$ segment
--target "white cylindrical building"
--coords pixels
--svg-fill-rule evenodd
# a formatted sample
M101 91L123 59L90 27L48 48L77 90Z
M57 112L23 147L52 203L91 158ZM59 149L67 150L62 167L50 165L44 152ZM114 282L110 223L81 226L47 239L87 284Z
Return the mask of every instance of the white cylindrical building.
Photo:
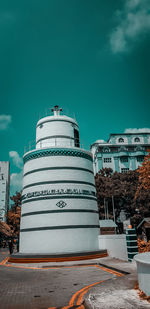
M61 109L55 106L53 110L55 115L43 118L38 121L36 129L36 149L28 152L24 155L24 170L22 200L20 240L20 253L25 254L65 254L83 252L91 252L99 250L98 249L99 220L93 169L93 162L91 153L80 148L78 123L73 119L60 114Z

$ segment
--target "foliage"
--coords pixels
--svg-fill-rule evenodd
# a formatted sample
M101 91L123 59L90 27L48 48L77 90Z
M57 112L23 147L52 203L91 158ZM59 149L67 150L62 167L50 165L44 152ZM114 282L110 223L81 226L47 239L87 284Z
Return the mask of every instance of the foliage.
M10 237L14 234L13 233L9 225L6 223L2 221L0 221L0 238L5 238Z
M20 192L16 192L16 195L14 195L11 197L10 198L14 203L11 207L11 208L8 212L7 220L7 224L11 227L14 236L18 236L19 235L20 225L21 209L21 194Z
M144 216L150 216L150 192L142 188L140 193L137 199L134 198L136 193L139 181L139 176L138 171L130 171L124 174L116 172L114 173L110 168L106 168L99 171L96 175L95 179L97 194L98 203L100 215L100 219L104 219L105 214L104 213L104 203L108 204L109 214L109 218L113 218L112 201L112 196L113 196L115 207L115 216L118 222L119 220L119 216L121 209L124 209L127 214L127 216L131 218L131 223L136 226L141 221Z
M16 191L16 195L12 196L11 199L13 201L13 205L12 205L10 210L8 210L7 219L7 223L3 222L0 222L0 232L3 237L4 238L13 237L11 238L18 237L20 228L20 224L21 208L21 193L17 192Z
M138 239L138 241L137 239L138 249L139 253L150 252L150 241L147 242L143 240Z
M143 161L141 166L139 167L137 171L138 171L139 175L139 182L138 187L136 192L135 197L136 198L140 195L142 190L144 189L145 190L150 190L150 150L148 150L148 154L149 155L145 156L144 161Z

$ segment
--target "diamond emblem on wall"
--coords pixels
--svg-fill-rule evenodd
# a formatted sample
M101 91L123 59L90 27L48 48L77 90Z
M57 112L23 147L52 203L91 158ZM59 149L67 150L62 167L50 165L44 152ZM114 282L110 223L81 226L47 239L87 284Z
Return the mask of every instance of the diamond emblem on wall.
M68 204L63 201L61 199L57 204L56 202L56 206L60 208L63 208Z

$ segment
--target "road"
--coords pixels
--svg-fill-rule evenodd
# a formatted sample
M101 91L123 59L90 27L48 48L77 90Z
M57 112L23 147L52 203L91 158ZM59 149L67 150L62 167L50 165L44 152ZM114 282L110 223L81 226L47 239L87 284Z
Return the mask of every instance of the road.
M82 304L85 293L89 290L90 287L96 284L102 285L105 280L111 279L117 276L121 276L121 274L93 263L91 265L87 263L75 266L55 267L50 267L40 263L40 267L36 265L29 264L23 265L6 263L6 258L8 255L7 249L0 249L0 309L43 309L55 307L56 308L61 308L65 307L69 308L79 306Z

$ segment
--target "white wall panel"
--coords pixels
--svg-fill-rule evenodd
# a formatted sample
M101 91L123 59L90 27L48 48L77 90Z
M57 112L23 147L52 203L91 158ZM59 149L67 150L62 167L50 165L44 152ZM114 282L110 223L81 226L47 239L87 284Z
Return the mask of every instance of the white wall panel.
M33 215L22 217L22 222L21 227L22 229L27 228L45 227L54 226L79 225L89 225L89 224L93 225L96 223L98 226L99 222L97 214L93 213L80 213L82 212L76 213L71 212L69 213L65 213L62 209L62 213L58 213L44 214Z
M98 248L98 230L88 229L70 229L66 230L61 230L41 231L31 232L21 233L20 238L20 253L45 253L58 254L83 252L96 251ZM32 238L32 246L30 240Z
M24 204L23 203L21 208L22 210L22 214L26 213L38 211L56 210L59 208L56 205L56 204L60 199L61 201L61 196L59 199L45 200L33 201L29 203ZM63 201L68 205L64 208L67 209L79 209L96 210L96 211L98 210L97 205L97 201L85 199L70 199L72 198L67 199L63 198Z

